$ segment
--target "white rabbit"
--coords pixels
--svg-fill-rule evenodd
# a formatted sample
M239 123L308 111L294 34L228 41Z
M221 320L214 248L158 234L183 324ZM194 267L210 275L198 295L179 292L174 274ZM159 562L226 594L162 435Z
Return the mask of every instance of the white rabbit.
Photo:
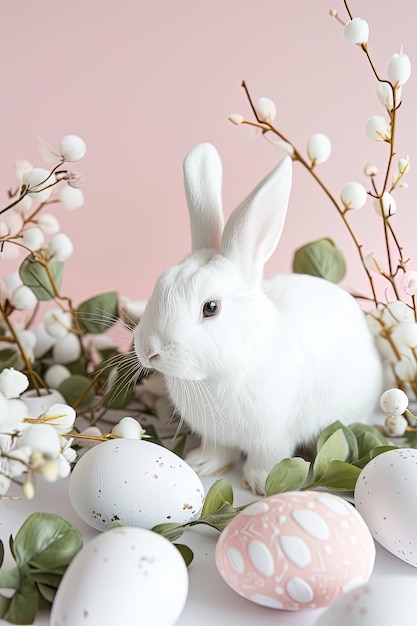
M232 213L223 230L221 194L222 165L216 149L210 144L199 144L187 155L184 164L185 185L191 223L192 251L181 263L161 274L135 333L135 349L141 366L162 372L169 395L180 416L203 438L201 447L191 452L186 460L202 475L214 474L233 464L242 452L246 455L242 478L253 491L263 493L266 478L273 465L291 455L300 444L311 443L321 430L337 419L343 422L366 421L374 410L382 387L381 363L362 310L345 290L323 279L304 275L290 274L263 280L263 266L275 249L282 231L291 188L292 160L287 156Z

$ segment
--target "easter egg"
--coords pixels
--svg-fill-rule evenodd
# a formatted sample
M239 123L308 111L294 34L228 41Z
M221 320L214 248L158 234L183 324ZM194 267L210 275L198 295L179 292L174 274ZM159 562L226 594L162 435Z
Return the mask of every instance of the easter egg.
M186 462L171 451L159 445L147 441L135 439L118 438L101 443L88 450L77 462L71 474L69 485L69 496L72 506L80 517L89 525L99 530L105 530L107 526L115 522L130 526L138 526L149 529L159 524L173 522L184 524L198 517L204 500L204 489L200 479L195 472Z
M49 626L103 626L107 625L140 626L147 624L154 626L173 626L184 608L188 592L188 573L184 560L176 547L163 537L149 530L131 527L118 527L98 535L84 546L71 562L62 579L53 602Z
M378 542L394 555L413 566L417 568L417 450L412 448L398 448L382 453L369 462L360 473L356 484L354 496L356 507L366 522L374 538Z
M373 576L367 584L349 592L338 599L325 610L317 621L316 626L379 626L396 624L399 620L401 626L416 626L416 610L417 576L387 575L385 576Z
M351 504L332 494L313 491L298 492L294 491L268 497L249 506L233 519L222 533L216 547L216 565L220 574L228 585L240 595L258 604L276 609L293 610L317 608L326 606L339 596L367 581L372 573L375 557L375 546L371 535L364 521Z

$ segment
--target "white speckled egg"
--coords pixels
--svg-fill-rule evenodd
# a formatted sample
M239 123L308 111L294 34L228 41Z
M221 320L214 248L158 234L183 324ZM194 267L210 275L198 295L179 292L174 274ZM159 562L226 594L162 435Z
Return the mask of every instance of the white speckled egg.
M158 524L171 522L186 523L198 516L201 510L204 498L204 488L198 476L187 463L171 451L159 445L143 440L119 438L104 442L90 449L79 459L72 472L69 484L69 498L77 514L89 525L99 530L103 530L113 522L119 522L124 525L151 528Z
M375 576L365 585L350 592L338 599L324 611L318 620L315 626L391 626L398 623L402 626L416 626L416 614L417 576L388 575L386 576Z
M131 527L118 527L97 536L84 546L69 565L60 584L51 609L50 626L139 626L146 624L156 626L172 626L177 620L185 605L188 592L188 573L183 559L176 547L163 537L149 530Z
M356 506L366 522L375 540L396 556L417 568L417 449L399 448L382 453L369 462L359 475L356 485L354 497Z
M294 491L268 497L251 505L234 518L222 533L216 547L216 564L219 572L228 585L240 595L258 604L278 609L293 610L316 608L326 606L339 596L368 581L373 569L375 557L375 546L367 526L352 505L338 496L331 494L313 491L298 492Z

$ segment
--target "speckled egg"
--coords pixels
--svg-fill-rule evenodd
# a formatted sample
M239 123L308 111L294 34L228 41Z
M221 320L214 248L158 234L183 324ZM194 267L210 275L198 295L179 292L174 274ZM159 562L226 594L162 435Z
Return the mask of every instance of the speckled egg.
M327 606L340 595L367 582L372 572L375 558L375 546L371 535L364 521L351 504L339 497L328 493L312 491L298 492L294 491L272 496L252 504L231 521L220 537L216 547L216 564L219 572L228 585L240 595L258 604L272 608L288 610L312 609Z
M197 517L201 510L204 499L204 488L197 474L186 462L171 451L159 445L143 440L119 438L104 442L90 449L79 459L72 472L69 484L69 497L72 505L79 516L89 525L99 530L105 530L108 525L118 522L128 526L137 526L150 529L158 524L171 522L186 523Z
M124 527L109 530L97 536L85 545L70 563L58 588L51 611L49 626L173 626L177 621L186 603L188 592L188 573L184 560L176 547L160 535L142 528Z
M411 565L417 568L417 449L409 448L398 448L382 453L369 462L362 471L358 478L355 490L355 505L367 524L375 540L396 556Z

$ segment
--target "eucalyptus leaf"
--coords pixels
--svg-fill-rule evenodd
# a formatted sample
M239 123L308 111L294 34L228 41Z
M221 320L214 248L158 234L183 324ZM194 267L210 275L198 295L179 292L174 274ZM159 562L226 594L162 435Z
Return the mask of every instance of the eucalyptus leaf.
M364 432L360 435L357 438L359 454L359 458L365 457L367 455L374 449L382 445L389 445L387 440L383 441L379 436L378 431L372 432L368 430Z
M0 371L7 368L12 368L20 370L24 365L23 361L19 353L15 350L8 348L0 350Z
M39 605L39 593L34 583L27 579L22 579L19 587L10 600L9 606L3 615L4 619L14 624L24 625L29 624L33 624Z
M355 461L355 466L362 469L374 458L379 455L385 452L398 448L397 446L388 445L384 446L376 446L370 450L356 462Z
M17 589L19 585L20 581L20 573L18 567L14 567L9 569L0 569L0 589Z
M210 515L202 516L188 525L193 526L199 524L204 524L216 529L221 532L225 529L230 521L238 514L239 510L234 508L229 502L225 502L221 508L214 513Z
M325 473L330 462L334 460L346 461L350 453L349 445L343 429L340 428L333 432L321 447L315 459L313 466L313 474L312 478L314 483L318 482Z
M57 390L62 394L68 404L73 406L86 391L91 384L91 380L85 376L77 375L72 375L62 381ZM91 387L87 392L84 398L79 404L79 406L88 406L94 400L95 394L94 389Z
M346 269L345 261L342 252L337 248L332 240L325 238L309 243L295 251L293 262L293 271L296 273L307 274L324 278L335 283L339 283L345 275Z
M307 487L310 488L325 487L333 490L354 491L357 479L361 471L361 469L354 465L340 460L332 460L327 465L324 471L319 478Z
M182 544L174 544L175 546L179 551L183 557L186 565L188 568L192 561L193 561L194 555L193 551L186 545Z
M357 439L354 433L349 428L339 421L337 420L324 429L321 433L317 441L317 452L319 453L321 449L326 442L332 434L338 430L342 430L349 448L349 453L344 460L351 462L357 461L359 452Z
M107 408L116 409L122 409L128 406L134 400L134 386L132 382L132 377L129 371L127 373L125 368L123 365L119 368L113 368L108 378L108 389L105 400Z
M53 570L63 565L68 565L77 552L82 548L83 540L81 532L61 517L50 513L32 513L23 524L16 535L14 542L15 559L18 566L28 564L36 568Z
M271 471L266 480L265 489L265 495L268 496L294 490L300 490L307 478L310 466L310 463L301 457L296 457L292 458L286 458L274 466Z
M233 489L229 480L225 479L220 479L212 485L206 495L200 516L208 516L214 514L222 508L225 503L233 504Z
M108 292L93 297L85 301L78 306L76 314L78 322L84 332L94 334L98 334L106 332L118 320L118 294L115 292Z
M42 583L38 584L37 583L37 587L39 592L43 598L48 604L52 604L56 593L57 587L53 587Z
M28 286L39 301L48 301L53 299L56 295L51 281L51 277L57 289L60 289L63 279L64 262L50 261L48 265L49 274L45 267L38 261L32 253L21 263L19 270L20 277L24 285Z
M152 530L157 533L163 536L170 541L175 541L181 537L184 531L184 527L175 523L162 523L164 524L159 524L153 527Z

